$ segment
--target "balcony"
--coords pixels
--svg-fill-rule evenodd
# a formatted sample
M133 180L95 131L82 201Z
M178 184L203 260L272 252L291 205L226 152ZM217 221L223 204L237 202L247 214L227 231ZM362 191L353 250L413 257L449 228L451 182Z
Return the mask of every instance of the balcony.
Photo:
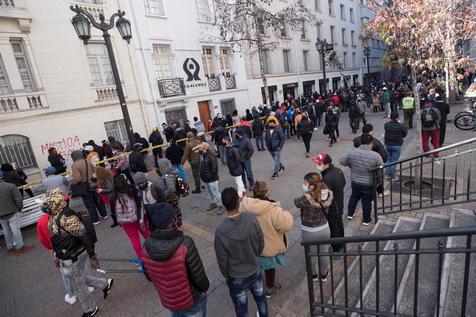
M104 7L105 1L101 0L86 0L80 1L82 0L78 0L74 1L74 5L76 5L80 8L88 12L97 20L99 20L99 16L100 14L107 15L104 10Z
M0 8L4 8L15 7L14 1L12 0L0 0Z
M228 73L224 76L225 82L225 86L227 90L234 89L236 88L236 84L235 75L233 75Z
M101 101L112 100L117 99L117 91L115 86L109 86L107 87L99 87L95 89L97 96L96 102L97 101Z
M162 79L158 80L158 85L160 94L162 98L166 98L171 97L186 95L185 86L183 78L172 78L170 79Z
M210 92L219 91L221 90L221 86L219 77L214 75L208 77L208 81L209 89Z
M30 26L32 18L31 16L24 6L22 0L17 3L13 0L0 0L0 18L4 18L17 19L21 32L26 32L24 33L30 32Z
M0 114L36 110L48 108L46 101L45 92L33 92L31 93L22 93L10 95L4 95L0 96Z

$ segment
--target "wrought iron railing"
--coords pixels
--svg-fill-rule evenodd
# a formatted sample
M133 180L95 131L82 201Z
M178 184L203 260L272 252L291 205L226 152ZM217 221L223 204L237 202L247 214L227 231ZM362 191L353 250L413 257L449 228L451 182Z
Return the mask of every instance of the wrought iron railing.
M13 0L0 0L0 7L15 7L15 4Z
M373 171L374 205L373 203L375 221L380 217L390 214L456 204L466 203L476 201L476 137L456 143L392 163L388 163L378 168ZM384 181L384 173L395 175Z
M221 89L220 78L217 76L213 76L215 77L209 77L208 80L209 91L212 92L216 91L220 91Z
M236 83L235 76L230 74L224 76L225 80L225 85L227 90L230 89L235 89L236 87Z
M467 312L468 292L470 278L471 258L476 253L476 249L470 244L476 235L476 227L459 227L455 228L410 232L406 232L326 239L313 242L300 242L304 246L309 300L311 316L350 316L354 313L364 316L418 316L419 306L425 304L418 301L420 280L420 271L425 268L420 267L420 257L424 255L438 255L437 274L437 286L435 292L431 294L436 303L434 308L437 316L441 316L440 312L442 305L440 298L444 287L442 281L444 256L457 254L464 255L464 262L460 270L462 285L459 285L462 296L459 316L465 317ZM413 291L412 303L407 303L406 310L412 311L411 315L401 313L398 309L400 304L396 295L399 286L397 273L383 276L389 283L381 283L381 257L394 257L395 272L398 272L399 257L407 256L414 256L413 285L409 284L404 291ZM375 307L364 307L363 288L368 281L362 279L363 261L365 257L375 261ZM336 292L334 288L338 278L333 266L336 261L335 256L343 257L343 278L344 304L336 304ZM312 268L312 258L317 258L317 272L319 276L324 274L319 259L328 258L330 263L327 277L330 281L323 282L319 277L316 291L314 287ZM391 311L380 311L380 294L384 289L389 287L394 296ZM350 291L349 280L359 278L360 300L357 305L349 304ZM442 241L450 237L460 237L465 240L464 247L446 247ZM334 244L344 244L341 252L332 252L332 247L326 252L320 251L320 247ZM349 261L356 259L359 274L348 275ZM430 238L434 238L439 241L432 248L422 248L422 242ZM406 240L414 240L413 247L400 249L399 244ZM375 248L368 250L363 250L361 244L366 242L375 244ZM330 283L330 295L324 289L324 283ZM393 248L388 249L381 247L394 241ZM351 244L359 244L358 248L351 248ZM421 290L429 292L434 290Z
M162 79L158 80L159 91L162 98L165 98L177 96L186 95L185 85L184 82L183 78L172 78L170 79Z

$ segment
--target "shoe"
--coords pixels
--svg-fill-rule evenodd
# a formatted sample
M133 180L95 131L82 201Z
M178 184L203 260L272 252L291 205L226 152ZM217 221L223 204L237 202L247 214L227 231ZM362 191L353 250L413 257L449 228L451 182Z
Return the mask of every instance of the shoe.
M369 226L372 221L372 219L368 220L370 221L364 221L363 220L362 225L367 226Z
M352 216L348 215L347 214L347 219L352 220L353 218L353 214Z
M114 279L108 279L107 281L108 285L107 287L103 289L104 297L105 300L109 293L109 292L111 289L113 285L114 281Z
M109 219L108 218L107 214L106 216L102 217L103 220Z
M14 252L15 255L22 255L27 253L31 251L34 247L32 246L23 246L19 249L16 249Z
M316 131L319 129L316 127L313 129Z
M210 211L218 207L215 203L211 203L206 210L206 211Z
M94 225L99 225L100 223L100 221L96 221L98 222L93 222Z
M116 222L115 222L109 227L112 228L119 226L120 224Z
M205 185L201 185L201 189L205 189Z
M313 274L312 277L313 281L316 282L318 281L318 275L317 274Z
M77 300L76 296L74 295L66 294L64 298L65 302L71 305L75 304Z
M309 153L306 152L305 156L307 157L305 158L309 158L310 157Z
M278 283L271 289L265 289L265 295L266 299L269 299L273 297L271 296L278 294L280 291L282 287L282 285Z
M272 178L276 178L280 176L276 173L272 175Z
M379 193L378 196L378 197L382 197L387 196L390 194L390 190L384 190L384 191L383 193Z
M331 143L330 142L329 147L332 147L334 145Z
M201 193L201 190L200 189L196 189L192 191L192 194L196 194Z
M131 262L132 263L137 266L142 266L142 262L141 259L137 258L139 259L132 259Z
M329 272L328 270L325 274L321 275L321 278L322 282L326 282L327 280L328 274L329 276Z
M222 215L225 211L224 207L220 206L219 206L217 211L216 214L218 215Z
M94 292L95 288L93 287L88 287L88 289L89 293L90 293Z
M98 313L99 309L97 306L96 306L93 311L89 312L86 312L82 314L82 317L90 317L94 316Z
M340 141L340 137L337 137L336 141L337 140L336 142L339 142Z
M285 171L285 167L283 166L281 166L279 170L280 171Z

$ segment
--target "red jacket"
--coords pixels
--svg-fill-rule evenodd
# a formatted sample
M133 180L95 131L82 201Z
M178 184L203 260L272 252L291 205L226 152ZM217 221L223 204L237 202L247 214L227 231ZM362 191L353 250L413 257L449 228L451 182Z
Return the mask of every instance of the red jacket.
M193 240L189 236L184 236L182 232L176 229L168 229L164 230L155 230L146 240L142 259L144 266L144 271L152 281L159 294L162 305L168 309L176 311L180 311L185 310L191 307L199 300L201 293L205 293L209 287L209 281L204 270L203 265Z
M37 223L37 229L38 239L43 246L45 248L48 250L52 250L53 248L51 242L51 236L49 232L48 225L49 215L47 214L43 214L39 219Z
M331 98L336 106L340 105L341 100L340 100L339 96L335 95L334 94Z

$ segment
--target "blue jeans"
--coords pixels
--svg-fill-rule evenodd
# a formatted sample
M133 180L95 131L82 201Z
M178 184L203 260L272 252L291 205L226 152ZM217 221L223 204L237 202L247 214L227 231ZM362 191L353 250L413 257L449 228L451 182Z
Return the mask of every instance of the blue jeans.
M249 277L245 278L229 278L228 281L229 292L234 305L237 317L248 317L248 302L247 290L250 290L256 302L258 309L260 317L268 317L268 311L267 304L264 292L264 287L262 278L260 270L257 273Z
M217 147L221 162L223 163L221 164L225 164L226 150L224 145L222 144L218 144Z
M353 216L355 212L356 207L359 200L361 200L362 204L363 214L363 222L367 223L371 221L371 206L373 198L373 185L368 185L360 184L352 182L351 186L352 190L351 196L349 200L348 207L348 216Z
M388 154L388 159L387 163L397 162L399 159L401 152L401 147L403 146L395 145L390 145L386 144L385 147ZM396 171L396 165L393 165L386 168L386 174L390 176L394 176Z
M95 223L99 221L99 217L98 212L99 210L99 214L103 217L107 216L107 212L104 204L100 198L99 197L97 192L95 191L89 191L89 195L85 196L82 196L83 201L90 216L92 221Z
M283 166L281 163L280 159L281 155L281 151L277 151L275 152L270 152L271 155L275 163L274 170L274 174L278 174L280 170Z
M243 183L246 187L246 180L248 180L248 184L250 187L254 185L254 179L251 164L251 159L247 159L249 160L246 160L242 163L243 171L242 177Z
M207 301L207 297L206 295L202 295L198 301L191 307L185 310L180 311L176 311L170 310L171 313L171 317L205 317L206 315Z
M255 137L256 145L258 150L264 150L265 148L263 134L260 134L256 135L255 133Z
M3 229L4 233L4 238L8 249L20 249L24 245L21 232L21 213L16 211L11 217L6 219L0 220L0 223Z
M179 176L185 183L186 181L186 175L182 165L180 164L172 164L172 167L177 170Z
M283 135L286 139L286 136L289 140L290 138L290 126L288 125L282 127L283 133Z
M219 182L218 181L214 181L216 182L204 183L204 184L210 198L211 203L213 203L219 206L221 206L222 205L221 200L221 198L219 190L219 185L218 187Z

